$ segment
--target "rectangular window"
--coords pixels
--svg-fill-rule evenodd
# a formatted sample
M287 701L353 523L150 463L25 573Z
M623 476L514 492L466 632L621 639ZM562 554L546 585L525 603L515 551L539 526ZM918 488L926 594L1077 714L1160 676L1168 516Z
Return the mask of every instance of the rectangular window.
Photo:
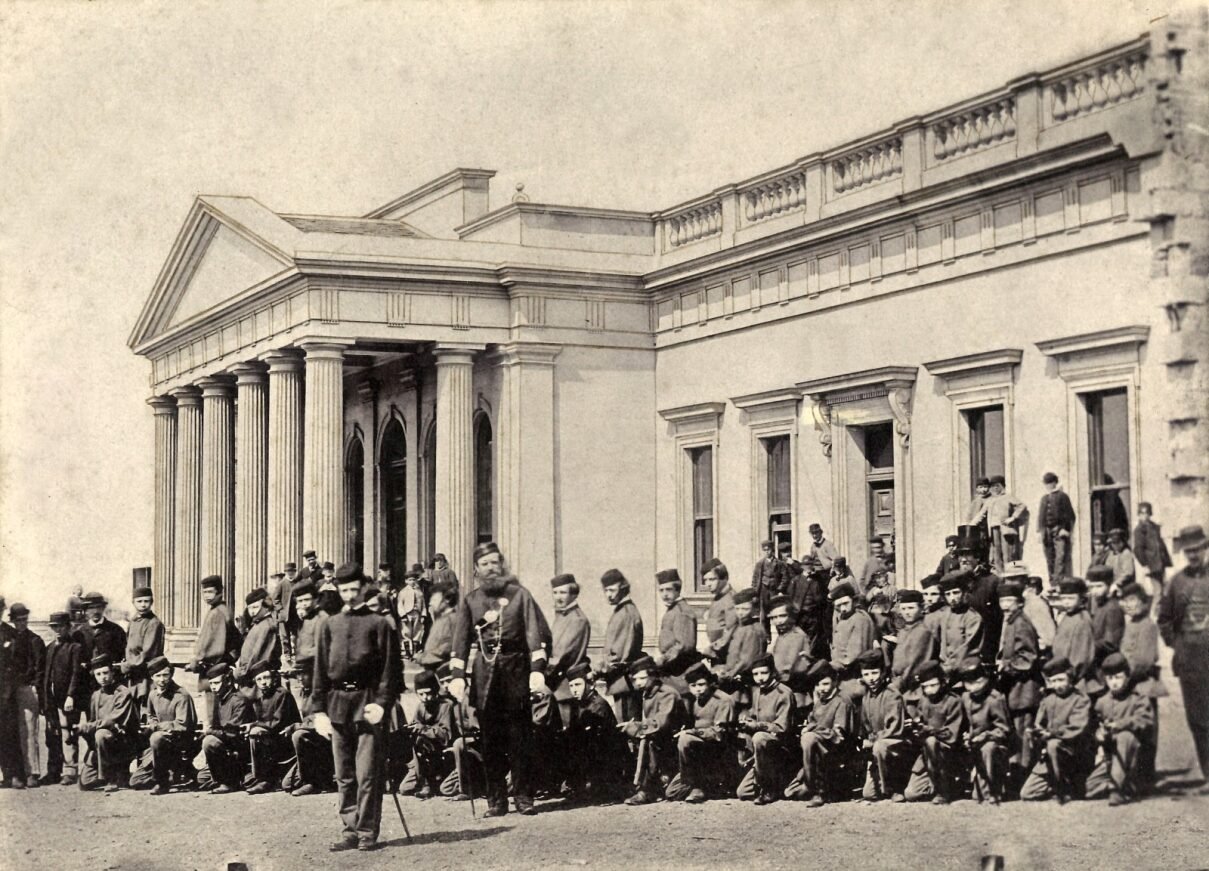
M701 593L704 589L699 569L706 561L714 557L713 448L709 446L692 448L687 451L692 473L692 485L693 563L694 590Z
M1003 406L995 405L963 412L966 423L969 429L970 494L972 498L977 480L980 478L1006 474L1004 426L1005 419Z
M1084 400L1088 418L1088 478L1090 486L1090 514L1093 533L1105 533L1115 528L1129 530L1130 478L1129 412L1127 390L1121 388L1085 394Z
M784 541L792 542L792 480L790 436L785 435L760 440L766 453L767 483L766 487L767 499L768 535L778 546Z

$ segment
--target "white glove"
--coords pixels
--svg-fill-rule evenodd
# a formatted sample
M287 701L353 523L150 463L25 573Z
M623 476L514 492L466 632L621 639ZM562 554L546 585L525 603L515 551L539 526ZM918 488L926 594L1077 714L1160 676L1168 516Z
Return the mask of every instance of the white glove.
M543 673L539 671L530 672L529 679L529 689L531 693L544 694L549 692L546 683L545 678Z
M375 703L370 703L365 706L364 711L364 719L372 726L376 726L381 722L385 714L383 707Z
M315 729L321 736L330 739L333 732L332 724L327 714L322 712L314 714L314 721Z
M449 688L449 692L452 697L459 701L464 700L466 691L466 681L462 678L455 678L450 681Z

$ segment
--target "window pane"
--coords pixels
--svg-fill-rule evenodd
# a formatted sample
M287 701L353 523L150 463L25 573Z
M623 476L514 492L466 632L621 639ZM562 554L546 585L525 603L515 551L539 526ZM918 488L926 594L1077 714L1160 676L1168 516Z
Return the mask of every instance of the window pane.
M1092 395L1088 400L1089 419L1089 434L1092 440L1090 448L1092 477L1091 482L1093 486L1108 485L1123 485L1129 483L1128 398L1125 390L1115 390Z
M865 441L865 457L871 470L894 469L893 427L889 424L864 427Z
M992 406L964 412L969 431L970 459L970 493L973 494L976 483L979 478L1005 474L1004 413L1002 406Z
M713 514L713 481L713 467L712 448L708 446L689 450L693 474L693 510L695 518L711 518Z
M713 532L713 524L712 519L703 519L694 521L694 559L693 574L695 578L695 590L700 591L704 589L700 572L700 567L708 560L714 556Z
M476 531L478 544L493 540L493 476L492 459L493 436L490 421L485 417L479 417L475 431L475 474L476 496Z
M791 504L791 484L789 436L783 436L764 440L764 444L768 454L768 476L767 489L769 514L789 512Z

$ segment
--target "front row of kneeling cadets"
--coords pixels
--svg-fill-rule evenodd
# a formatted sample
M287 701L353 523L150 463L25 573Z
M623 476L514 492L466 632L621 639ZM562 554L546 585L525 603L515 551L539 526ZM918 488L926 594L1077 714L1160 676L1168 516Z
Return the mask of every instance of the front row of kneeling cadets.
M926 632L920 591L900 591L897 655L889 663L879 648L868 650L842 672L804 648L778 667L784 645L758 657L742 675L720 677L703 662L666 679L655 660L643 655L625 665L626 685L641 698L641 711L621 723L596 688L597 676L586 659L565 673L570 699L557 699L567 726L542 730L542 700L533 705L541 757L535 766L545 793L591 804L622 799L634 806L661 800L697 802L734 796L760 804L799 798L809 807L857 796L866 801L926 801L941 805L967 796L992 805L1009 796L1029 800L1107 797L1114 806L1145 793L1153 781L1156 728L1155 701L1139 692L1128 660L1117 651L1106 655L1093 676L1059 655L1045 662L1014 658L1012 637L1023 594L1022 585L1004 581L998 593L1007 631L995 666L971 657L950 667L935 660L903 661L929 645L911 644L911 635ZM151 684L139 712L136 691L119 683L112 663L102 655L89 664L97 684L81 734L90 750L81 768L80 787L114 790L125 784L163 794L176 784L209 789L216 795L242 789L254 794L281 788L301 796L332 788L332 751L268 662L254 664L246 675L254 686L240 690L228 664L215 665L205 674L211 694L207 722L199 726L191 696L173 681L173 668L163 656L147 663ZM423 798L439 794L462 800L483 792L483 769L473 709L448 696L449 670L419 672L414 681L418 703L409 721L398 707L385 776L390 787ZM793 614L784 598L770 602L771 620ZM199 738L206 765L199 777L192 764ZM1082 595L1081 581L1067 581L1061 592Z

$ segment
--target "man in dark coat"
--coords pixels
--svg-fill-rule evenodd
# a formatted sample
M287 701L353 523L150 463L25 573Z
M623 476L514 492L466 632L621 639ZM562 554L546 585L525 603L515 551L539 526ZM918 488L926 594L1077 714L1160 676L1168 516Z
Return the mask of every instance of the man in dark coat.
M1139 503L1138 510L1139 521L1133 532L1133 552L1136 559L1145 569L1154 586L1153 597L1156 598L1161 595L1167 569L1174 565L1162 536L1160 525L1152 520L1152 504L1144 501Z
M50 615L50 626L56 636L47 647L40 696L46 728L45 738L48 751L46 771L42 779L43 784L58 782L63 785L75 785L78 774L78 728L81 716L87 709L89 700L88 683L82 659L83 645L71 635L70 613L66 612L55 612Z
M78 639L83 646L82 658L85 663L102 656L107 657L116 666L124 661L126 655L127 633L117 624L104 617L108 602L100 592L91 592L83 596L87 618L79 632ZM92 683L92 689L96 689L96 684Z
M474 664L471 689L478 714L487 784L488 817L507 814L507 775L510 769L517 812L527 815L534 813L532 794L533 758L533 734L531 693L547 692L544 673L548 658L543 643L548 624L532 596L508 570L500 550L493 542L478 545L473 554L476 588L461 600L455 625L450 692L459 702L466 694L465 679L471 644L478 640L479 656Z
M249 796L273 791L281 777L280 766L291 757L292 747L290 736L301 719L297 704L292 694L280 684L275 664L268 660L260 660L251 666L248 673L255 686L251 699L254 719L248 726L249 749L255 781L247 789Z
M774 597L784 592L784 588L788 580L786 565L775 555L775 544L771 539L761 542L762 556L755 564L753 568L751 587L755 593L758 611L767 632L767 604Z
M1201 525L1182 528L1176 540L1176 545L1184 554L1188 564L1175 575L1164 591L1159 608L1157 623L1164 642L1173 649L1172 668L1180 683L1187 722L1192 735L1203 777L1209 777L1209 570L1205 557L1209 541ZM1203 786L1201 791L1209 794L1209 786Z
M343 830L341 839L329 847L333 852L354 849L365 851L376 849L380 826L389 715L396 702L402 679L399 671L401 664L398 635L390 619L370 609L363 597L364 577L358 563L345 563L336 571L334 581L345 609L333 615L321 626L315 659L310 709L314 714L316 731L331 740Z
M1047 565L1050 584L1054 586L1059 578L1070 576L1072 572L1071 549L1071 534L1076 517L1071 501L1065 492L1060 488L1058 476L1048 471L1042 478L1046 491L1041 500L1038 510L1037 529L1041 536Z

